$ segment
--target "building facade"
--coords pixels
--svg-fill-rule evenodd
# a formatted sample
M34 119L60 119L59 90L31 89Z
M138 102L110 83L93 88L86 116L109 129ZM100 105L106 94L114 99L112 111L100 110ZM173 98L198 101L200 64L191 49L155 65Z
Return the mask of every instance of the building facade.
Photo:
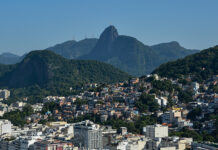
M146 126L146 132L145 132L147 137L152 138L152 139L155 138L159 138L168 137L168 126L164 126L157 124L156 125L152 125Z
M11 127L12 125L10 121L8 120L1 119L0 122L0 135L7 133L9 133L10 135L11 131Z
M93 123L93 122L87 120L74 125L74 139L73 143L77 146L80 147L84 147L86 149L99 149L103 148L102 131L100 130L100 126Z

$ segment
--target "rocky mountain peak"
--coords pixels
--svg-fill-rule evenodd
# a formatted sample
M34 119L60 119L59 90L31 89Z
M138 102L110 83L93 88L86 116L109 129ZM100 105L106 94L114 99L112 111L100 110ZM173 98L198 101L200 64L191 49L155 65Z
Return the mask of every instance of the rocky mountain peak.
M111 25L105 29L101 35L100 38L101 41L110 41L111 42L115 40L119 35L117 29L116 30L115 26Z

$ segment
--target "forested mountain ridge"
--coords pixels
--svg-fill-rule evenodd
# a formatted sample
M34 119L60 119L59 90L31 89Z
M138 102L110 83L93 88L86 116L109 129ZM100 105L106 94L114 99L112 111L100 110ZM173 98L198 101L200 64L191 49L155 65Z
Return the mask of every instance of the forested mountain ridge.
M156 73L162 76L172 78L180 78L183 76L187 76L189 75L194 77L195 79L196 80L202 82L200 81L206 80L214 75L218 75L218 46L216 46L211 48L210 48L202 51L196 54L190 55L184 58L185 59L180 59L176 61L165 63L167 64L162 64L159 68L155 69L153 73Z
M5 86L12 88L21 88L32 85L36 84L41 87L50 86L61 85L65 84L69 86L71 85L75 85L83 83L94 82L103 82L107 83L118 82L123 80L128 79L129 75L117 69L110 65L103 63L95 61L75 60L70 60L66 59L61 56L54 53L50 51L44 50L39 51L33 51L26 56L21 62L15 65L12 69L0 76L0 81L1 81L0 85ZM5 65L2 66L6 67Z

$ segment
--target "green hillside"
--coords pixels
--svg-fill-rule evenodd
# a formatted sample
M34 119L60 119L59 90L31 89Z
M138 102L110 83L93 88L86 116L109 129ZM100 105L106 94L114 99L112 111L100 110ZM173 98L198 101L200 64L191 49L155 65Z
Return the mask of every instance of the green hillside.
M80 87L84 84L93 82L98 83L112 83L127 80L130 76L126 73L115 68L111 65L96 61L86 60L70 60L66 59L59 55L47 50L43 50L39 51L33 51L28 54L20 63L13 65L0 65L0 84L1 88L8 88L12 90L12 94L23 97L33 95L65 95L70 94L70 87L73 87L73 90Z
M162 65L153 72L154 73L156 73L162 76L174 78L176 78L184 76L193 76L194 79L201 82L203 80L205 80L214 75L218 75L218 46L216 46L202 51L199 53L191 55L188 56L183 59L180 59L176 61L170 62L167 63Z

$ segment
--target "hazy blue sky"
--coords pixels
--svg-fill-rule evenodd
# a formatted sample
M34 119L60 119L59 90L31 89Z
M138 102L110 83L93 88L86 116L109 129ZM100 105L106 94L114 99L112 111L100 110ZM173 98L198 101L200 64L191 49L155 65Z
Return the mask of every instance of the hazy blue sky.
M115 25L117 28L120 34L129 35L135 37L147 45L151 45L163 42L173 41L177 41L183 46L187 48L202 49L210 47L218 44L218 0L144 0L62 0L0 0L0 53L5 52L12 52L18 54L22 54L31 50L39 49L43 49L58 43L73 39L80 40L86 37L99 37L100 33L109 25Z

